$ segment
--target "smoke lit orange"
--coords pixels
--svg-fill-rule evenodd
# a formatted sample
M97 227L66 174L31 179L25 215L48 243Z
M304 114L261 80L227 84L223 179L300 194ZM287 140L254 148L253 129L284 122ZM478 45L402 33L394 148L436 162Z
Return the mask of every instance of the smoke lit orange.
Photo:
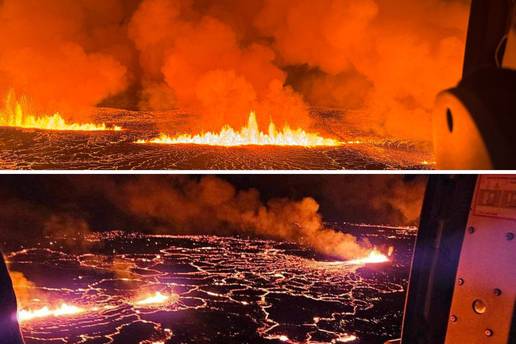
M0 112L0 126L17 127L21 128L46 130L69 131L118 131L122 130L119 126L107 127L104 123L100 124L86 123L69 123L58 113L51 115L42 115L40 116L28 114L22 102L16 101L13 95L9 94L6 99L6 105L4 110Z
M260 131L255 113L251 112L246 126L237 131L230 126L226 126L218 133L209 132L193 136L188 134L185 134L174 137L163 134L157 138L149 140L138 140L137 143L142 144L150 143L159 144L192 144L201 145L224 146L228 147L252 145L300 146L308 147L329 146L338 146L342 144L341 142L336 140L322 137L314 133L308 133L301 129L292 129L287 125L280 131L278 131L275 124L271 121L267 133Z

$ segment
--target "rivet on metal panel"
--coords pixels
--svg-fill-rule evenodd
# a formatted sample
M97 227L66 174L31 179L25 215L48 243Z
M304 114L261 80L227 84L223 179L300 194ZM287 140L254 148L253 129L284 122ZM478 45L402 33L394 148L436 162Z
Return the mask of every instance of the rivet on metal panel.
M485 335L489 337L493 336L493 330L490 329L486 329L484 332Z
M457 282L459 286L460 286L464 285L464 281L465 282L463 278L459 278Z
M493 291L494 295L496 296L500 296L502 293L501 289L497 288L496 287Z
M456 322L458 321L458 317L455 315L451 315L450 317L450 321L452 322Z
M506 238L508 241L512 241L513 240L515 236L514 233L510 232L509 232L507 233L506 234Z
M471 225L468 229L468 231L471 235L472 234L475 232L475 228L472 226Z
M487 309L487 305L481 300L480 299L476 299L473 303L473 309L475 313L479 314L483 314L485 313Z

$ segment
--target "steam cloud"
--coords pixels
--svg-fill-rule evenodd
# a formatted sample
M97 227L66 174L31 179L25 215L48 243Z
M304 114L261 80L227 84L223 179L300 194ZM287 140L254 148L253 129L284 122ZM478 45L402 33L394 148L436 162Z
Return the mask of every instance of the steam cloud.
M243 125L249 111L253 109L263 116L271 116L276 123L305 127L310 125L309 105L338 107L350 111L344 115L347 122L378 133L420 139L428 138L429 111L437 91L452 85L459 79L467 24L469 0L365 0L361 1L345 0L103 0L1 0L0 8L0 93L12 88L18 94L27 94L37 108L49 112L58 111L77 116L96 104L128 105L127 99L135 98L141 109L161 110L176 107L187 109L198 115L192 124L199 129L218 129L222 124Z

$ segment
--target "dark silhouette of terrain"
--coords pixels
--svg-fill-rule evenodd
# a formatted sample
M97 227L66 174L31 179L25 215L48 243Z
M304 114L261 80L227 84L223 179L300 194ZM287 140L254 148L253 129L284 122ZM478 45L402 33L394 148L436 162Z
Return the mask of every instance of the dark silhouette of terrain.
M25 341L23 341L16 316L17 312L17 302L12 282L3 255L0 251L0 344L21 344Z

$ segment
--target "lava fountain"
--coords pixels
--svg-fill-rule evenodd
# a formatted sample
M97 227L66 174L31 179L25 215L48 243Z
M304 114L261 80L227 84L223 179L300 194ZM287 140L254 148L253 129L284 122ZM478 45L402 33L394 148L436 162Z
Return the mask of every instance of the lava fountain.
M59 113L55 113L52 115L33 115L27 113L25 102L16 100L12 94L9 94L6 98L6 105L4 110L0 112L0 126L24 128L29 129L51 130L58 131L120 131L123 129L117 126L109 127L103 123L99 124L87 123L68 123Z
M188 144L231 147L256 145L265 146L295 146L310 147L333 146L339 146L343 144L340 141L333 139L323 137L315 133L309 133L301 129L292 129L286 124L280 132L272 121L270 121L267 133L260 131L255 112L251 112L248 121L247 126L243 127L238 131L229 126L223 127L219 133L208 132L193 136L189 134L184 134L174 137L163 134L156 138L149 140L139 140L135 143L142 144L165 144L169 145Z

